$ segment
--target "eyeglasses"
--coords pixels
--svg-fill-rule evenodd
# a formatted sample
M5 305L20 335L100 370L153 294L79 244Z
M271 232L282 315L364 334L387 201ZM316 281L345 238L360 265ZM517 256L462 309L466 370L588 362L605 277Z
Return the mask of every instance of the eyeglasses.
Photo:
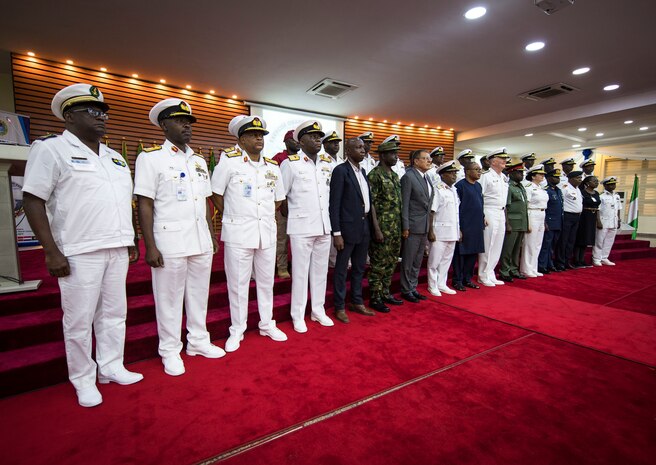
M104 120L105 120L109 119L109 115L105 112L101 110L95 108L89 107L85 108L84 108L73 110L69 110L72 112L86 112L90 115L95 118L100 118Z

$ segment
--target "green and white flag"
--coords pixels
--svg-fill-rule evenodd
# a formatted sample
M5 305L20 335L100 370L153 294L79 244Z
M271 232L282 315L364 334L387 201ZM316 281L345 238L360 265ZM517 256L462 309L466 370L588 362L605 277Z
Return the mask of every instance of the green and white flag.
M639 216L638 212L639 208L638 198L639 186L639 180L637 175L638 174L634 175L634 180L633 187L630 199L628 214L628 224L634 228L632 235L632 239L635 239L637 233Z

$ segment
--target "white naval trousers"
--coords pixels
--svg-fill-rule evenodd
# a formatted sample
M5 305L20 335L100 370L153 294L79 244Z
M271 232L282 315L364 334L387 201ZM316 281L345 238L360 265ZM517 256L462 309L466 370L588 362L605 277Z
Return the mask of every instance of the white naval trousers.
M545 214L545 210L528 209L528 220L531 233L525 232L520 261L520 273L530 276L536 276L538 272L538 259L542 244L545 228L544 229Z
M595 244L592 250L592 257L593 261L597 262L608 258L614 242L617 233L617 229L602 228L604 229L596 229Z
M456 241L444 241L436 240L430 244L429 256L427 261L428 279L428 287L434 290L442 289L447 287L447 278L448 272L455 249Z
M96 384L96 367L102 375L110 375L122 368L125 342L125 322L127 310L126 291L126 277L129 264L127 248L119 247L80 254L67 257L71 272L69 276L57 279L60 289L63 314L63 329L69 379L77 391ZM96 337L96 363L92 358L92 327Z
M230 305L231 325L229 329L230 335L238 337L244 333L247 327L249 292L249 284L252 271L255 269L258 312L260 317L259 329L264 330L275 328L275 320L273 320L273 292L276 252L275 244L267 248L251 248L235 247L224 242L224 262Z
M318 316L325 316L325 310L324 306L327 282L328 263L332 239L330 234L315 236L302 236L291 234L290 239L293 260L292 279L291 318L296 322L303 321L308 297L308 280L310 288L312 314Z
M152 280L159 340L158 354L163 358L169 357L179 354L182 349L181 334L183 302L186 316L187 340L188 346L199 348L206 347L210 344L210 337L206 327L206 322L210 277L213 255L211 251L203 254L181 257L164 257L164 267L152 268Z
M484 240L485 252L478 254L478 271L479 281L496 281L494 270L498 263L500 258L506 229L505 224L505 211L498 207L494 208L484 208L485 219L488 224L484 230Z

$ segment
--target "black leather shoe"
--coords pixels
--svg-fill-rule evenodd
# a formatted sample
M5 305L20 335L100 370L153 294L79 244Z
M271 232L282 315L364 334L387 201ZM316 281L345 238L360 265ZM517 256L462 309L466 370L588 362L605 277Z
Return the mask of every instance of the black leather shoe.
M418 291L414 290L413 293L414 297L418 299L419 300L427 300L427 297L421 294Z
M550 274L551 272L551 271L545 268L538 268L538 272L544 274Z
M414 303L419 303L420 300L411 293L409 294L401 293L401 297L405 300Z
M574 263L569 263L566 267L566 269L575 270L582 268L578 265Z
M390 308L385 305L381 299L375 299L369 301L369 307L372 309L381 313L388 313L390 312Z
M386 303L394 305L402 305L403 301L399 299L397 299L391 294L382 297L383 302Z
M512 275L512 278L514 278L522 280L524 280L528 278L525 275L521 274L515 274L517 275Z
M555 266L551 268L550 267L550 271L555 272L560 272L565 271L565 268L559 266Z
M499 275L499 280L506 282L511 283L513 282L513 278L508 276L508 277L501 275Z
M472 282L465 282L464 285L466 287L474 289L480 289L480 286L477 285Z
M463 285L458 283L459 284L453 284L453 289L457 290L458 291L466 291L466 289Z

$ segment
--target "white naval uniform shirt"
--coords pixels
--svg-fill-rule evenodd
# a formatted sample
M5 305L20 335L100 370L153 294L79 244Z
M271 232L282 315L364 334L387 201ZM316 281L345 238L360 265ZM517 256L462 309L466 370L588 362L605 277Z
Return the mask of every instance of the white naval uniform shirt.
M65 257L110 248L134 246L134 231L132 223L132 181L129 167L120 154L100 143L98 156L68 130L61 135L35 141L30 149L25 174L23 190L45 201L46 210L55 242Z
M501 210L505 208L507 202L508 190L508 184L503 173L499 174L491 168L480 176L482 177L477 181L481 184L482 190L482 194L484 198L484 205L485 209Z
M525 187L527 198L527 208L530 210L545 210L547 207L549 196L547 192L541 185L537 185L533 182L529 182Z
M360 167L364 169L365 171L365 175L368 175L371 170L377 165L377 162L368 152L360 163Z
M461 166L458 171L456 177L456 182L461 181L459 180L465 179L465 168L462 166Z
M440 177L437 173L437 165L433 164L430 166L432 167L427 170L425 174L431 183L432 186L434 187L441 182L442 182Z
M188 146L184 152L167 140L160 148L147 149L139 154L135 167L135 194L154 199L153 230L156 246L164 257L184 257L211 252L213 248L211 234L206 218L207 198L212 194L208 169L204 158L198 155Z
M583 201L582 200L582 194L579 188L573 186L568 182L567 184L561 187L561 189L563 196L563 208L564 212L573 213L581 213Z
M276 161L261 156L258 162L253 162L246 152L238 146L223 152L212 177L212 191L224 197L224 208L222 222L221 240L233 247L263 249L275 246L277 234L275 215L275 202L285 200L285 190L280 169Z
M617 229L619 225L618 213L621 208L619 194L610 192L605 190L604 192L600 194L600 205L599 216L603 229Z
M404 164L402 160L399 158L398 160L397 158L397 163L391 168L393 172L394 172L398 175L399 179L401 179L405 173L406 169ZM378 165L378 162L375 164Z
M353 171L360 188L363 199L365 215L370 212L370 203L369 187L367 181L363 175L361 171L361 167L356 167L350 161L348 162Z
M287 224L287 233L291 235L308 236L316 236L330 234L331 230L329 211L330 181L333 169L337 164L329 155L316 155L316 163L301 151L296 155L291 155L281 164L282 177L286 192L288 209Z
M442 241L457 241L460 235L459 218L459 208L460 200L455 185L450 187L441 180L435 187L433 201L431 209L434 213L433 218L433 230L437 240Z

